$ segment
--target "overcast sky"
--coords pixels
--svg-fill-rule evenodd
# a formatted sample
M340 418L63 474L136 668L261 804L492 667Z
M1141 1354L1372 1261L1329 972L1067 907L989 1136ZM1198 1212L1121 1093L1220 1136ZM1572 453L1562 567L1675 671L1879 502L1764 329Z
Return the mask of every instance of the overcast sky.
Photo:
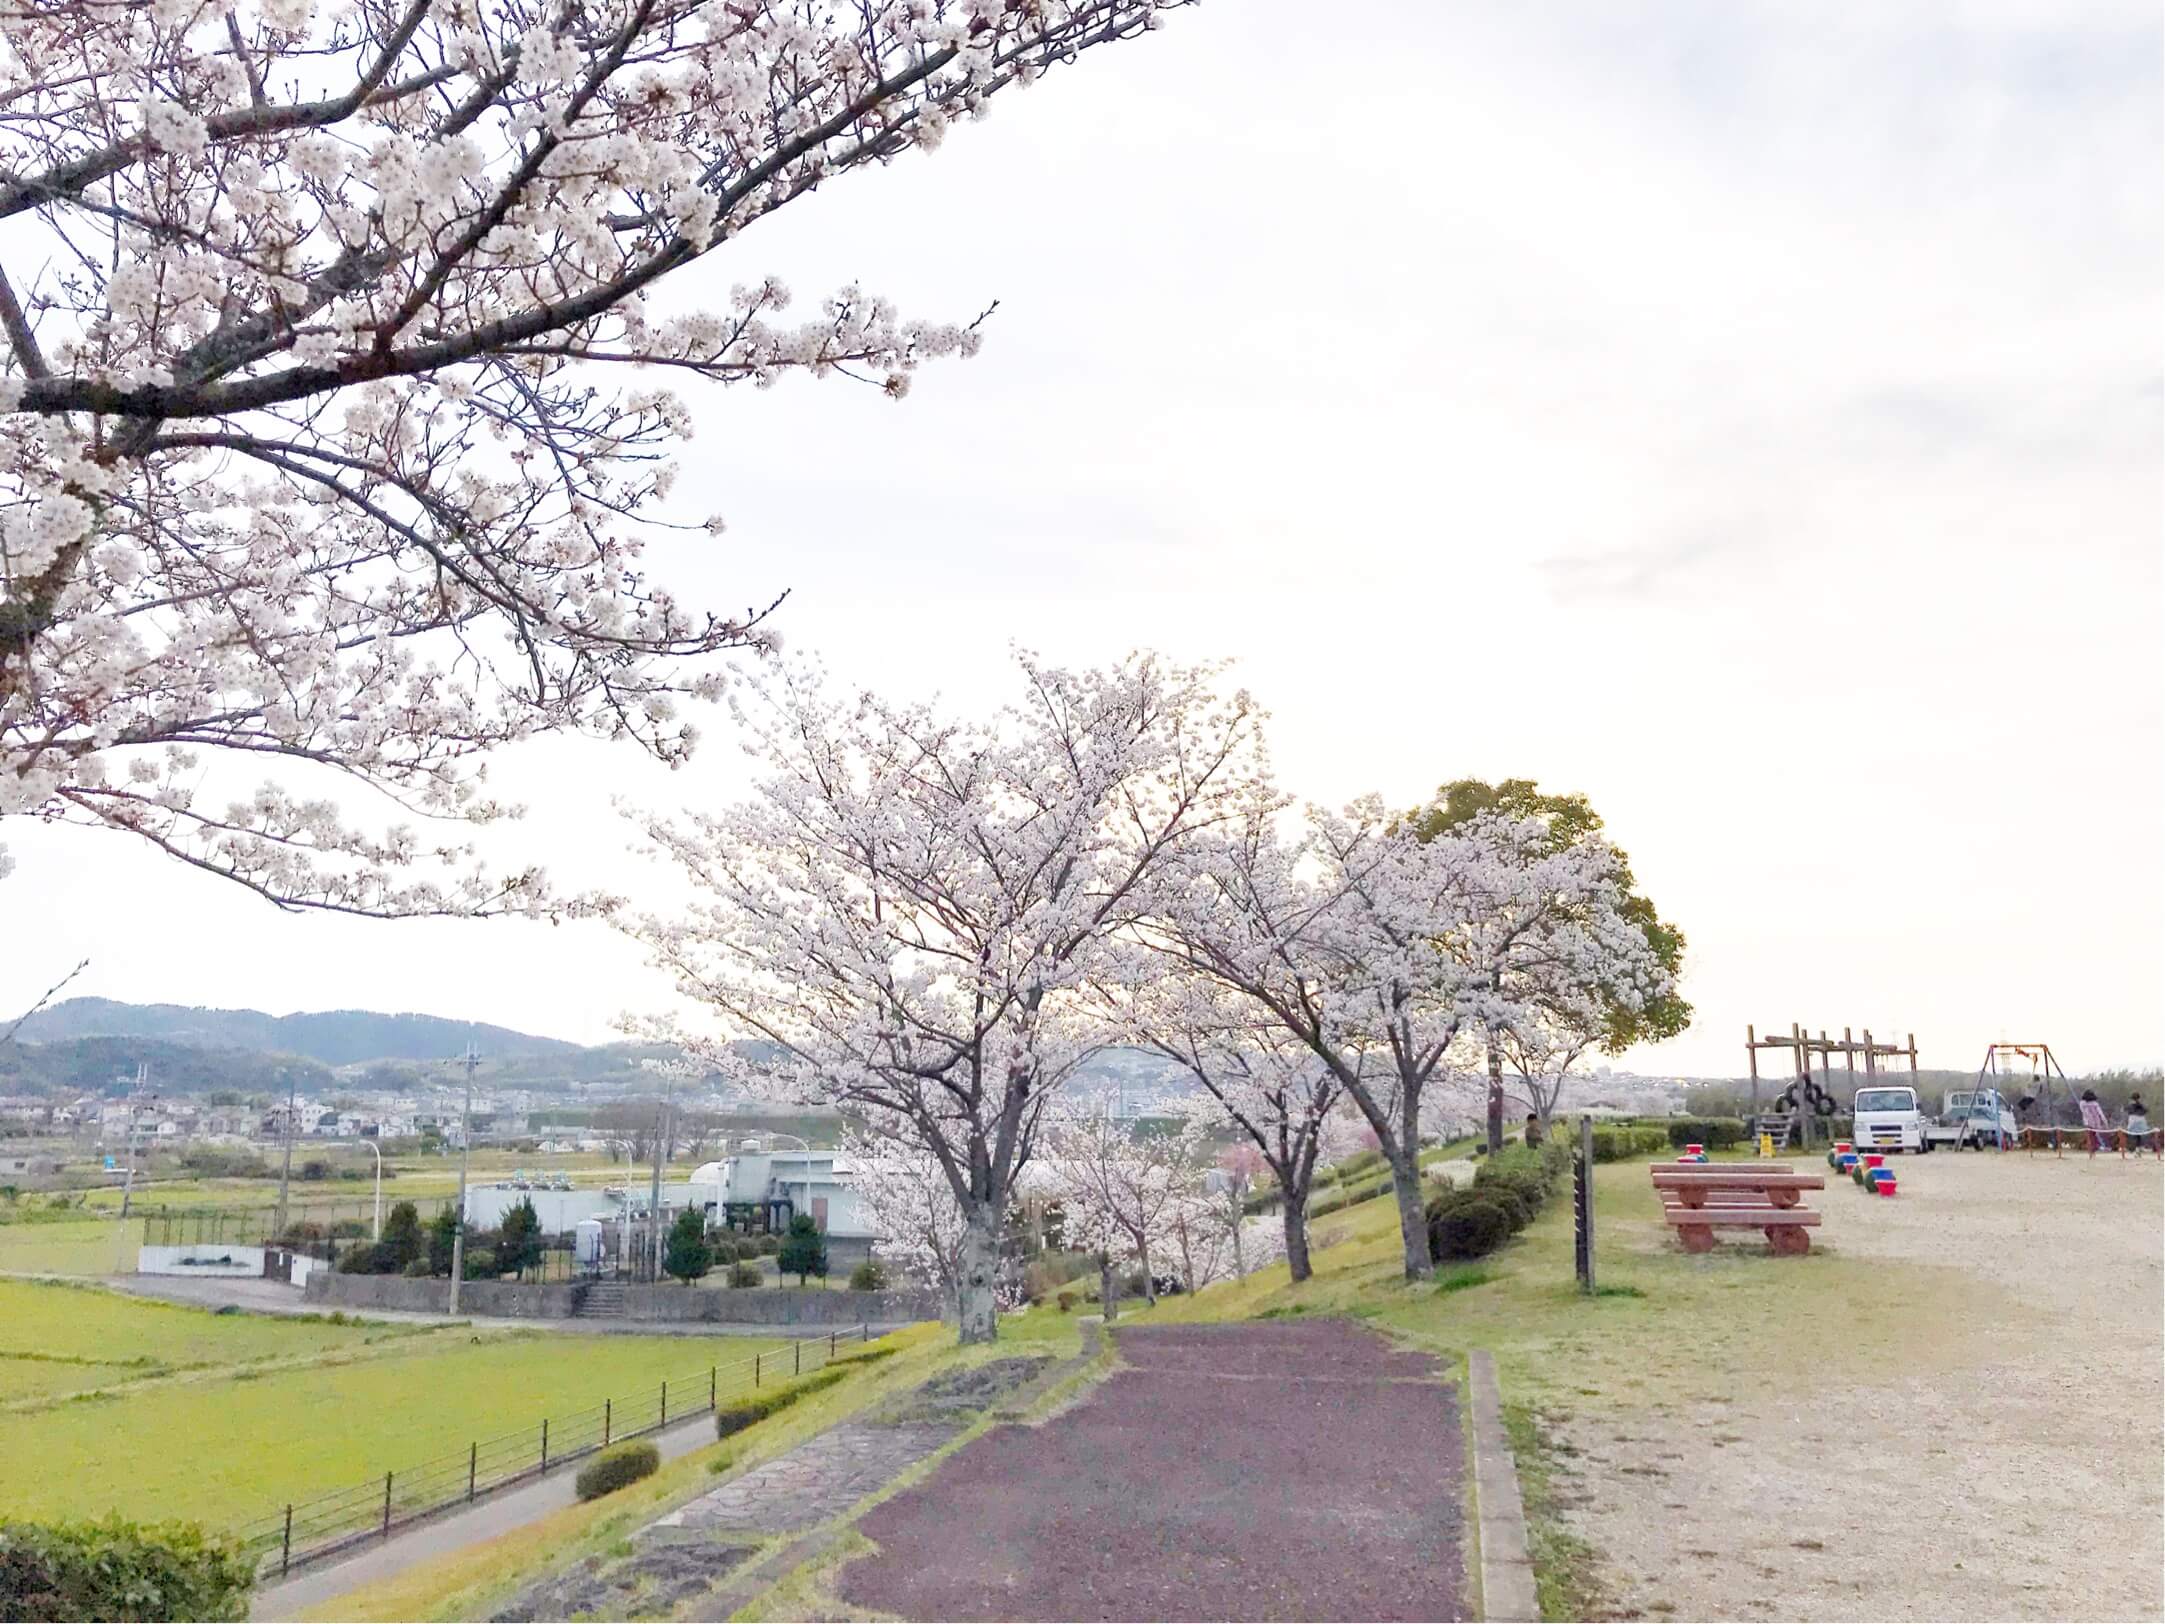
M1915 1032L1927 1065L1974 1066L1993 1038L2049 1040L2070 1071L2165 1058L2161 521L2161 38L2155 5L1366 4L1212 0L1144 41L1091 54L924 155L835 184L757 227L706 269L709 289L779 273L805 303L852 279L927 317L964 318L999 300L982 356L928 369L903 404L840 382L702 394L684 511L725 513L729 535L659 547L656 573L726 609L792 590L783 629L848 680L980 706L1001 695L1011 641L1080 664L1148 645L1184 659L1224 656L1274 717L1273 754L1290 789L1332 803L1371 789L1410 805L1449 777L1520 775L1590 795L1661 909L1688 932L1692 1031L1624 1063L1665 1072L1740 1073L1745 1023ZM420 1010L590 1041L659 996L634 951L600 928L296 919L113 837L15 828L0 910L40 928L0 930L0 1006L18 1010L79 956L93 961L71 992L232 1007ZM692 803L735 794L746 764L718 725L702 761L674 776L608 747L548 745L506 763L501 780L536 803L504 858L542 851L560 881L645 886L609 797Z

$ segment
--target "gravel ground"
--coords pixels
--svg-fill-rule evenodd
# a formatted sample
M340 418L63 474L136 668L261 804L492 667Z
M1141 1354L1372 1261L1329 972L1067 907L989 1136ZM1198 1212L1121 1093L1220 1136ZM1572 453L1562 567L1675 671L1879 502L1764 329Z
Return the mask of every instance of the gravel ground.
M877 1507L858 1524L879 1550L843 1568L836 1585L847 1604L913 1619L1464 1619L1461 1525L1463 1449L1455 1397L1426 1356L1395 1352L1377 1336L1343 1321L1131 1329L1117 1334L1124 1365L1077 1404L1040 1425L996 1427L955 1454L930 1478Z
M1974 1315L1960 1326L1922 1326L1904 1368L1829 1371L1812 1385L1808 1413L1792 1398L1742 1392L1713 1425L1646 1425L1646 1438L1617 1432L1617 1417L1582 1414L1564 1425L1572 1529L1607 1557L1625 1615L1686 1619L2157 1619L2165 1616L2165 1450L2161 1262L2165 1178L2155 1160L1948 1153L1897 1159L1903 1194L1891 1201L1869 1198L1830 1178L1815 1248L1971 1274ZM1865 1309L1899 1316L1904 1304L1897 1292Z

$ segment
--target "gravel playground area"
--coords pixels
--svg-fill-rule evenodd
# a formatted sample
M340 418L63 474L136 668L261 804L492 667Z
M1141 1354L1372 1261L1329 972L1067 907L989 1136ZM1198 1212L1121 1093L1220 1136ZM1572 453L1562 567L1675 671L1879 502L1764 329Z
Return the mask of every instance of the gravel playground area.
M1039 1425L1000 1426L967 1445L930 1478L877 1507L858 1524L879 1550L842 1568L836 1587L847 1604L909 1619L1463 1619L1462 1446L1455 1395L1426 1356L1395 1351L1378 1336L1344 1321L1139 1328L1116 1333L1123 1365L1077 1404Z
M1868 1288L1828 1311L1915 1318L1900 1358L1822 1365L1789 1396L1762 1379L1737 1384L1733 1401L1678 1419L1581 1414L1565 1425L1568 1526L1603 1554L1621 1614L1676 1619L2157 1619L2165 1616L2165 1429L2163 1425L2165 1177L2155 1159L1943 1152L1896 1159L1903 1194L1877 1200L1834 1178L1809 1200L1826 1214L1815 1244L1846 1260L1889 1263L1885 1295Z

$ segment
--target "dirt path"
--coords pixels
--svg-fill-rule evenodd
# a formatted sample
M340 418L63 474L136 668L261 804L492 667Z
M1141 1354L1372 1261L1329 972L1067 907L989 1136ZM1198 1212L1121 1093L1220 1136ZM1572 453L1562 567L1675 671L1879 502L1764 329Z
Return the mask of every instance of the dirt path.
M2160 1391L2164 1178L2154 1160L1944 1153L1898 1160L1902 1196L1878 1201L1830 1179L1818 1244L1847 1257L1923 1267L1889 1271L1887 1294L1827 1305L1829 1314L1919 1315L1903 1359L1884 1369L1829 1367L1795 1395L1747 1382L1722 1409L1631 1423L1591 1412L1566 1424L1569 1525L1607 1558L1622 1613L1670 1619L2156 1619L2165 1614L2165 1440ZM1901 1289L1950 1269L1964 1275L1960 1320L1939 1324Z
M1463 1447L1456 1398L1428 1357L1394 1351L1376 1335L1346 1322L1140 1327L1117 1334L1123 1366L1079 1403L1039 1425L999 1426L961 1449L930 1478L877 1507L858 1524L879 1550L843 1568L835 1587L846 1603L905 1618L1000 1619L1455 1619L1467 1617L1462 1547Z

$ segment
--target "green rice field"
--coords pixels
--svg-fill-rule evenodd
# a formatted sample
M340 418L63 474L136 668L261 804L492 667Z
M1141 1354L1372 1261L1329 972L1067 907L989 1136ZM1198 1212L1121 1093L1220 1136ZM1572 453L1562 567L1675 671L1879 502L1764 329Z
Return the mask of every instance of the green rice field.
M675 1383L687 1410L704 1403L708 1364L728 1367L784 1344L752 1338L475 1332L468 1326L417 1327L230 1314L131 1299L90 1287L0 1280L0 1462L0 1517L182 1517L221 1527L265 1514L274 1507L464 1449L471 1440L522 1429L614 1398L651 1401L660 1381Z

